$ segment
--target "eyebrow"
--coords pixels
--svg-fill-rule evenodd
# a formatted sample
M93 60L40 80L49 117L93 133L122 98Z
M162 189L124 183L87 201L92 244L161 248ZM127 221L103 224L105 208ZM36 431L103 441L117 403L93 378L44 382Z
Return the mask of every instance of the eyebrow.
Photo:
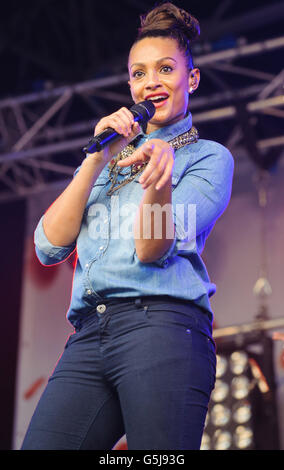
M170 57L164 57L162 58L157 60L156 63L158 64L163 61L167 59L169 59L177 63L177 62L174 58ZM131 65L130 68L130 69L134 66L143 66L146 64L142 63L135 63Z

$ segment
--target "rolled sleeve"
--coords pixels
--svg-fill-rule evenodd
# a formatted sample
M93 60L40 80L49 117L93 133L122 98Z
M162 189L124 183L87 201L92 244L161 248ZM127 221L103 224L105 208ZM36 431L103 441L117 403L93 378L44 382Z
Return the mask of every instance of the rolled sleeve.
M190 167L181 179L175 190L174 215L179 239L187 239L189 241L210 229L225 210L229 202L231 195L234 161L230 152L220 144L214 143L214 149L211 148L211 153L201 158Z
M170 248L162 257L154 262L160 266L165 267L169 264L169 258L175 256L202 249L206 239L217 220L225 210L229 202L231 194L234 165L234 161L230 152L220 144L212 142L210 148L211 152L204 155L201 154L195 163L184 173L173 192L173 216L175 228L175 238Z
M158 258L154 263L161 267L167 267L169 262L169 258L174 256L176 255L178 251L177 242L177 234L175 229L175 236L173 241L169 249L164 253L162 257Z
M37 256L40 262L45 265L52 265L57 264L67 259L74 250L76 246L76 242L69 246L56 246L50 243L44 231L43 224L43 215L38 224L34 233L34 237L35 249Z

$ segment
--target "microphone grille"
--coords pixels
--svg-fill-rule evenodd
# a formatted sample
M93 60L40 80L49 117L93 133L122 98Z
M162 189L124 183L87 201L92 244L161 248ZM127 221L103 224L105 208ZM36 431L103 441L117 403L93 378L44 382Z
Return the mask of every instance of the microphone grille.
M141 124L145 123L149 120L154 116L156 110L154 105L151 101L147 100L144 101L136 104L131 107L130 110L134 115L139 116L139 121L140 119Z

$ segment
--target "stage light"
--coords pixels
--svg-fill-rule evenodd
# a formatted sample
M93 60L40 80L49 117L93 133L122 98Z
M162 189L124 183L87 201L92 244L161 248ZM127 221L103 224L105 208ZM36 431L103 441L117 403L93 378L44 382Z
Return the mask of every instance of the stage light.
M224 426L229 422L231 414L230 410L225 406L221 404L218 404L214 405L211 411L211 421L214 425L215 426Z
M243 424L250 420L252 416L251 405L248 401L242 401L239 403L235 404L232 413L233 419L235 422L239 424Z
M227 369L228 365L228 363L227 359L223 356L217 354L216 372L216 377L217 379L222 377L225 373Z
M222 402L227 396L229 392L229 387L227 383L218 379L217 378L215 385L215 387L212 393L211 398L214 402Z
M231 384L232 396L237 399L240 400L248 396L250 389L250 382L247 376L241 375L243 376L234 377Z
M252 442L252 437L249 431L251 428L252 412L250 398L250 392L252 388L253 378L250 371L250 367L249 358L246 352L237 350L224 354L217 354L216 377L215 387L212 393L209 410L205 425L205 436L202 440L201 447L202 450L209 449L221 450L232 449L244 449L251 448Z
M243 351L236 351L231 354L230 359L230 367L233 374L239 375L243 373L246 369L247 368L249 363L248 359L248 355Z
M235 431L234 438L235 445L240 449L244 450L245 449L250 448L253 443L253 432L251 428L243 426L238 426Z
M209 435L205 432L204 431L202 438L202 442L201 447L202 445L202 450L210 450L211 448L211 440Z
M219 429L214 433L213 440L213 449L218 450L226 450L230 448L232 443L232 436L230 432L228 431L224 431Z
M216 368L216 378L215 387L212 393L204 428L204 432L201 444L201 450L230 450L277 449L279 444L278 428L275 421L277 416L272 365L272 346L269 338L263 335L258 342L252 340L247 342L242 349L234 343L222 344L218 349Z

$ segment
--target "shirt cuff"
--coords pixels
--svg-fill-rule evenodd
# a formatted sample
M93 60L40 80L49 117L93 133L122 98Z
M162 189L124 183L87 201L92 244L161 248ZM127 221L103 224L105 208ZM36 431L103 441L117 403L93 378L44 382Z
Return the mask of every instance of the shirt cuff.
M42 263L46 265L55 264L64 260L73 252L76 246L76 242L71 245L62 247L63 246L56 246L51 243L46 236L44 231L43 224L43 215L38 224L34 233L34 241L36 248L36 252L39 259Z
M177 242L177 235L175 230L175 237L170 247L165 253L163 256L158 259L154 261L154 263L161 267L167 268L166 267L168 266L169 262L168 258L172 257L176 255L178 251Z

